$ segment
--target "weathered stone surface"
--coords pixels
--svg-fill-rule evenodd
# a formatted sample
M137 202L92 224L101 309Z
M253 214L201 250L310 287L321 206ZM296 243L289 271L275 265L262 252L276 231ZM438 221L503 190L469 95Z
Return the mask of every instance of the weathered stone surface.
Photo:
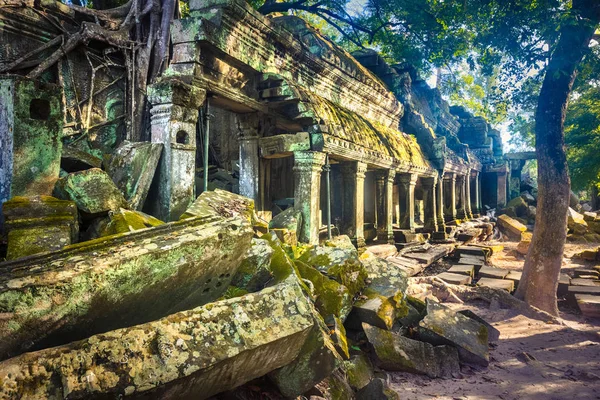
M315 268L330 278L346 286L352 295L356 294L365 287L365 280L367 277L367 272L363 265L359 260L357 251L343 248L324 246L306 246L303 253L297 259Z
M301 277L311 282L314 288L315 300L315 305L324 318L330 315L334 315L342 319L342 321L346 319L352 308L352 296L346 287L338 282L325 276L316 269L302 262L297 260L295 264Z
M527 255L532 239L532 233L526 232L522 232L521 237L521 239L516 249L517 252L523 255Z
M298 228L301 224L302 213L294 208L295 207L291 207L276 215L269 223L269 229L286 229L290 231L297 232Z
M63 170L69 173L80 171L93 168L101 168L103 160L87 152L81 150L72 146L63 146L60 165Z
M108 221L105 227L100 232L100 236L106 236L131 232L138 230L159 226L165 223L149 215L139 211L132 211L120 208L114 211L109 211Z
M290 398L293 398L302 394L330 375L340 364L342 360L330 338L326 326L321 318L315 314L315 323L302 347L297 358L283 367L270 373L269 377L275 384L283 395Z
M88 170L72 173L57 181L54 191L54 195L61 199L73 201L84 216L91 218L106 214L112 210L116 210L120 208L130 208L122 194L107 174L103 171L97 168L93 168Z
M395 302L371 289L367 288L363 292L361 297L355 302L351 312L346 322L347 326L351 329L357 330L361 328L362 324L365 323L384 329L391 329L397 316L398 312ZM406 315L407 311L406 309L401 317Z
M320 382L303 397L306 398L310 393L310 400L317 398L313 393L317 393L321 396L317 399L322 400L343 400L352 399L354 396L353 390L341 370L335 370L332 374Z
M504 269L488 266L482 266L478 272L479 276L483 277L499 279L504 279L507 275L509 271Z
M587 231L588 225L583 216L583 215L574 210L573 208L569 207L568 212L567 225L569 230L571 230L577 235L584 235Z
M486 326L488 330L488 339L490 343L496 342L500 336L500 331L494 327L488 322L479 316L471 310L466 309L458 311L458 313L475 320L480 323Z
M583 217L586 222L594 221L598 218L598 214L595 212L588 211L584 211L583 213Z
M106 167L107 172L117 186L121 191L133 209L137 210L141 210L148 194L159 161L163 146L161 143L138 142L130 142L126 141L115 150Z
M253 233L249 223L240 218L208 217L162 225L155 228L118 235L70 246L60 251L28 259L0 264L0 269L7 271L0 275L0 312L8 317L0 319L0 359L29 350L83 338L92 334L161 318L169 313L194 307L218 298L228 286L250 244Z
M347 336L345 328L342 319L335 315L331 314L325 318L325 322L329 330L330 337L338 354L344 358L345 360L349 359L350 355Z
M525 232L527 229L527 227L519 222L512 218L507 215L502 215L498 217L498 226L502 232L506 234L510 238L514 240L521 240L521 232Z
M470 284L472 279L471 277L465 274L459 274L448 272L437 274L436 277L450 284L459 285L463 285Z
M575 299L580 310L583 315L590 318L600 318L600 295L580 294L575 294Z
M497 289L505 290L510 292L514 291L515 286L514 285L514 281L510 280L502 279L491 278L483 277L485 278L480 278L476 285L479 286L483 286L492 288Z
M509 271L509 272L504 279L513 281L514 283L515 288L517 287L522 277L522 272L518 271Z
M0 363L0 398L26 397L32 399L84 398L89 399L141 395L164 399L196 398L203 399L261 376L292 361L298 354L313 325L310 306L298 285L292 281L241 297L214 303L168 316L157 321L96 335L84 340L66 345L20 356Z
M298 237L296 231L292 231L287 229L282 229L279 228L275 229L270 229L271 232L275 233L281 242L286 244L290 246L297 246L298 244Z
M402 304L407 286L407 273L397 265L387 260L379 258L368 251L366 251L360 256L360 260L367 272L368 286L371 290L395 302L399 306Z
M343 362L341 368L345 372L349 385L355 390L359 390L367 386L374 377L373 367L368 357L361 352L360 354L353 355L350 359Z
M384 380L379 378L377 378L372 380L369 384L360 390L356 394L356 400L400 400L401 398L399 394L390 388Z
M508 202L506 208L510 208L514 210L516 216L521 217L528 217L529 215L529 208L527 202L521 197L517 197Z
M423 320L419 323L419 334L420 338L434 345L450 345L455 346L458 350L461 361L471 363L487 366L489 362L488 343L488 332L486 326L472 319L457 313L438 303L427 299L427 314Z
M181 220L193 217L202 216L240 217L248 221L252 221L254 217L254 202L250 199L246 197L222 190L217 189L213 191L203 192L186 211L181 217Z
M8 238L7 260L10 260L42 252L58 250L77 241L78 229L77 208L73 202L60 200L49 196L23 197L17 196L4 203L2 207Z
M449 273L466 275L472 278L474 277L474 273L475 269L474 265L465 265L459 264L457 265L453 265L448 271Z
M242 261L238 269L231 282L232 285L246 290L250 292L258 291L265 287L272 277L270 266L274 251L267 240L254 238L250 247L244 256Z
M381 368L391 371L403 371L426 375L433 378L438 377L450 376L454 373L460 372L458 352L455 348L443 345L437 346L404 337L397 333L381 329L367 324L363 324L363 329L377 356L377 363Z
M577 278L573 278L572 280L571 278L570 284L573 286L600 286L600 280L592 279Z

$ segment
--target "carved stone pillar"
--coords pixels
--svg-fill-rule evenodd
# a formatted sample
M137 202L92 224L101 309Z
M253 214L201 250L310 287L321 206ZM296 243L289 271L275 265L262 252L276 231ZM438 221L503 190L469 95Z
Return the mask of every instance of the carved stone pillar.
M154 180L153 191L148 197L149 205L152 214L163 221L175 221L183 214L194 199L196 147L196 125L198 117L198 110L206 98L206 90L175 80L168 80L151 85L148 89L148 99L151 105L151 142L163 144L163 150Z
M471 207L472 213L474 217L479 216L481 212L480 207L480 185L479 178L480 180L479 174L480 175L479 171L473 170L471 176L472 180L471 191L471 197L470 195L471 203Z
M378 172L377 179L377 231L378 239L392 244L394 243L393 230L393 189L395 174L396 174L395 170L386 170Z
M241 136L239 140L239 194L254 200L256 206L259 202L259 166L260 164L259 155L258 136Z
M483 205L482 200L482 187L481 180L482 182L482 177L481 173L478 172L477 177L477 199L478 209L480 214L484 213Z
M464 184L465 189L464 204L465 202L466 215L468 219L472 219L473 217L472 207L471 200L471 173L469 169L469 172L464 176L465 186Z
M466 219L467 217L466 204L465 197L466 189L465 191L466 184L466 180L464 175L459 175L456 177L457 197L457 215L458 219Z
M309 151L299 151L294 153L294 167L293 167L295 183L294 193L295 203L295 208L301 212L302 216L302 223L299 234L299 241L311 244L318 244L319 240L319 230L321 221L320 214L320 194L321 176L322 168L325 162L325 153Z
M445 173L444 183L448 189L446 194L450 197L447 201L448 205L447 209L445 206L445 222L451 222L457 220L456 199L456 173Z
M437 178L422 178L423 193L424 215L424 228L430 231L434 232L438 230L437 217L436 196L437 182Z
M364 184L365 174L367 170L367 164L360 162L347 162L342 165L342 171L344 192L342 226L342 231L350 237L357 248L366 246L364 236Z
M498 172L497 179L497 207L502 208L506 205L507 201L507 172L503 171Z
M399 176L400 190L400 228L414 230L415 226L415 204L414 191L418 177L418 174L403 174Z
M444 184L443 176L443 172L439 172L439 173L436 179L436 207L437 221L438 227L438 231L445 232L446 224L445 226L444 211L444 193L443 182Z

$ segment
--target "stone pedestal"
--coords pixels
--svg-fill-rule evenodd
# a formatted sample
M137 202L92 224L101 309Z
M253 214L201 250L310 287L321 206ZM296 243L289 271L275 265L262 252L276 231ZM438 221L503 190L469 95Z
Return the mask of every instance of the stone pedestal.
M445 191L444 196L450 197L446 200L445 200L449 207L445 207L445 222L452 222L457 219L456 200L456 174L452 173L446 173L444 177L444 181Z
M295 203L295 209L301 212L302 216L302 222L299 232L299 241L311 244L318 244L319 240L319 229L321 224L320 205L321 174L323 165L325 164L325 153L309 151L294 152L294 167L293 167L295 183L294 193Z
M429 231L434 232L438 230L437 219L437 206L436 202L437 182L437 178L422 178L423 193L424 215L424 228Z
M344 192L342 226L342 232L349 235L356 247L365 247L364 230L364 184L365 174L367 170L367 164L362 162L347 162L342 165L343 186Z
M74 202L70 201L60 200L50 196L37 196L35 197L16 197L4 203L2 210L5 220L6 229L8 233L8 244L7 259L10 260L38 253L59 250L66 246L76 242L78 238L78 220L77 208Z
M408 229L414 232L415 226L415 204L414 191L418 177L418 174L403 174L399 176L400 190L400 225L401 229Z
M260 165L259 155L258 136L251 136L249 137L240 137L239 142L239 194L254 200L255 204L259 204L259 163Z
M183 214L194 199L196 147L196 125L198 117L198 111L206 97L206 92L202 89L189 85L175 79L167 79L149 87L148 94L149 101L152 105L151 111L151 142L163 144L163 149L149 198L149 212L163 221L175 221Z
M393 224L393 188L395 176L395 170L386 170L384 171L380 171L377 176L377 219L377 235L379 240L383 240L389 243L394 243Z

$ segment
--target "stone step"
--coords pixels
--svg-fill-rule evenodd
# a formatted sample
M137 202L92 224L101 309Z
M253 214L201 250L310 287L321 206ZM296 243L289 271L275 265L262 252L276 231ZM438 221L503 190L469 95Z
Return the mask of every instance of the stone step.
M472 280L472 278L471 277L466 275L447 272L445 272L437 275L436 277L441 279L447 283L457 285L470 284Z
M582 278L587 276L591 276L595 278L592 279L600 279L600 273L599 271L594 269L589 269L580 268L573 270L573 271L576 278ZM591 278L586 278L589 279Z
M514 289L514 282L510 280L500 279L486 278L482 278L475 284L478 286L483 286L498 289L506 290L511 293Z
M440 246L438 247L433 247L428 250L424 252L420 252L406 253L403 255L405 258L409 258L414 259L427 266L449 254L449 248L445 246Z
M478 256L486 258L491 254L491 250L487 248L471 245L465 245L461 246L458 246L455 251L455 254L460 255L465 255Z
M559 277L559 280L557 294L559 296L563 296L567 294L568 288L570 284L571 279L567 274L561 273Z
M571 286L596 286L600 287L600 280L589 279L577 278L572 278L570 284L571 282Z
M508 275L509 271L499 268L487 266L482 266L478 272L479 276L484 278L503 279Z
M600 318L600 295L580 294L576 294L575 297L578 306L582 314L587 317Z
M522 277L522 272L518 271L509 271L509 272L505 278L503 279L512 280L514 283L515 287L518 287L518 285Z
M471 277L472 278L474 277L474 273L475 269L474 265L470 265L456 264L458 265L453 265L448 271L448 272L456 274L466 275Z
M467 256L463 255L459 257L458 263L461 264L468 264L476 266L481 266L485 265L485 258L481 257Z

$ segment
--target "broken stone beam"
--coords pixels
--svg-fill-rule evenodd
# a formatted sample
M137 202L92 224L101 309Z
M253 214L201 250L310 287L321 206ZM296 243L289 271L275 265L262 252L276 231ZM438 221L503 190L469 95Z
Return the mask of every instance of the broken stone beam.
M419 323L419 338L434 345L452 345L458 349L460 359L464 362L477 364L487 366L489 362L488 341L488 330L486 326L475 320L455 312L444 306L436 302L427 299L427 314L423 320Z
M0 363L0 399L14 398L43 399L52 398L85 399L118 398L125 396L170 399L192 398L201 400L243 384L291 362L299 353L313 325L311 307L296 281L287 281L256 293L212 303L190 310L177 313L153 322L96 335L74 343L22 355Z
M212 215L163 225L145 230L111 236L70 246L55 252L0 264L0 291L0 359L49 346L59 345L97 333L154 320L174 312L191 308L212 301L221 296L230 283L251 243L253 233L250 222L246 218Z

